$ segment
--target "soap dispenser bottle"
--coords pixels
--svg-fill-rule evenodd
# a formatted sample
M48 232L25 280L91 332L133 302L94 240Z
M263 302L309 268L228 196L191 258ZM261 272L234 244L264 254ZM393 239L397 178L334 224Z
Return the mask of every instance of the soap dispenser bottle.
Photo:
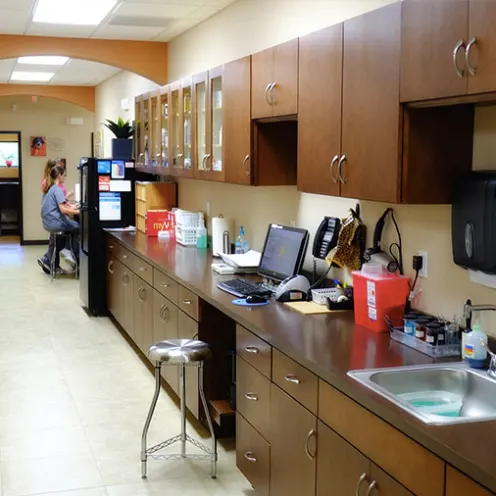
M471 332L468 333L465 338L465 342L463 350L463 355L470 367L480 369L484 368L487 355L486 347L481 343L481 339L487 346L488 340L487 335L482 331L479 324L474 324Z
M197 248L206 249L208 245L207 232L203 216L200 219L199 227L197 229L197 244L196 242Z

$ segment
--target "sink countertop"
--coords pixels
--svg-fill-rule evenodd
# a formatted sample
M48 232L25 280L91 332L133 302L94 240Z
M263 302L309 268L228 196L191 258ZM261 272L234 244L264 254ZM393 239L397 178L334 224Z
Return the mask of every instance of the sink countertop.
M210 251L177 245L174 239L147 238L143 233L111 232L114 237L134 253L147 259L156 267L196 293L203 299L314 373L321 378L455 467L496 493L496 421L440 426L429 426L346 375L349 370L392 367L435 363L434 359L391 340L387 333L375 333L354 324L352 312L342 312L318 315L302 315L275 301L266 307L252 308L235 306L231 303L234 297L220 290L216 286L219 281L230 279L234 276L221 276L212 272L211 265L213 259Z

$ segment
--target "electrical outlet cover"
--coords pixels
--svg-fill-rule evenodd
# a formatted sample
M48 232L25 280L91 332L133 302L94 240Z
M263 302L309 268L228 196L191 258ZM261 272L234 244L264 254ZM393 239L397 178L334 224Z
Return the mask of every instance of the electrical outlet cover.
M423 260L422 263L422 268L419 272L419 277L426 278L427 278L428 274L428 256L426 251L419 251L415 254L418 256L421 256Z

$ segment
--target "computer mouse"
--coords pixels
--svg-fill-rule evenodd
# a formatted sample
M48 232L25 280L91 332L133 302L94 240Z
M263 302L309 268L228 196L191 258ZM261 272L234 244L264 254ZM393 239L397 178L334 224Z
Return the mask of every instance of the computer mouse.
M264 297L259 295L251 295L246 297L246 303L251 304L255 304L264 303L268 300Z

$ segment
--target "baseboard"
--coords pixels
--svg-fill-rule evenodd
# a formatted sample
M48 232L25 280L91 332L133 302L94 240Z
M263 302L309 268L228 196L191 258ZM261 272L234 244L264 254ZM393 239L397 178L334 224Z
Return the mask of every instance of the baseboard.
M49 240L47 239L43 240L24 240L20 243L22 247L23 246L40 246L47 245L49 244Z

